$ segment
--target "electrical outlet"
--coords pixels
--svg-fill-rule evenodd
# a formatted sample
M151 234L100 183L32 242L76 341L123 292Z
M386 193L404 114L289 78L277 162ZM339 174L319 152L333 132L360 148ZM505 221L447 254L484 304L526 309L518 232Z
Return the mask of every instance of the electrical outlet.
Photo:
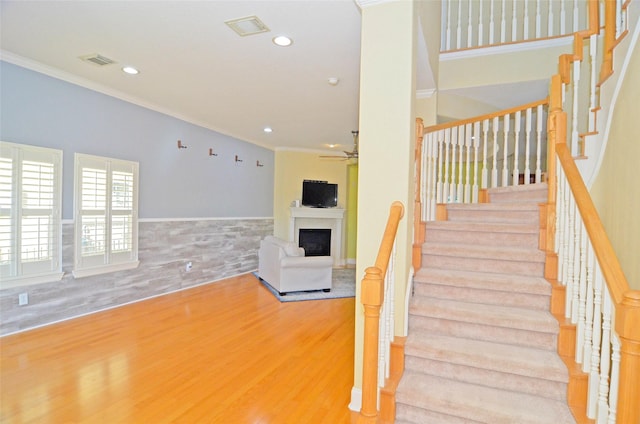
M187 272L191 271L192 267L192 262L190 261L188 262L187 263L185 268L186 272Z
M21 306L27 305L29 303L28 294L29 293L20 293L18 296L18 305Z

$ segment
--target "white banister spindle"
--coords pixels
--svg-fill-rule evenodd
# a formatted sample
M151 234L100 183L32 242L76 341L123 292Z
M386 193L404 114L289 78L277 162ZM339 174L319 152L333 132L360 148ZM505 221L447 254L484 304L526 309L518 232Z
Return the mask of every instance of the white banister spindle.
M541 155L542 137L543 133L542 131L544 119L543 112L543 105L538 105L536 114L537 124L536 128L537 132L536 158L536 183L542 182L542 176L541 165L542 159Z
M590 37L589 52L589 56L591 68L590 73L590 91L589 114L589 119L588 132L595 132L596 128L595 121L596 123L595 117L597 89L597 42L598 36L595 34Z
M580 266L580 217L576 202L571 194L571 211L573 226L573 238L568 241L573 248L572 267L571 273L572 281L572 287L571 320L572 324L578 324L579 314Z
M482 173L481 188L485 189L488 188L488 178L487 159L488 147L489 139L488 141L489 122L491 122L487 119L485 119L482 124L482 131L483 135L482 140L483 146L482 169Z
M505 187L508 186L508 174L509 176L508 167L508 154L509 146L508 142L510 130L510 114L506 114L503 118L503 162L502 173L501 186Z
M445 142L444 146L445 152L444 167L443 182L444 180L443 189L443 197L441 201L443 203L448 203L449 194L450 178L450 152L452 148L451 135L451 129L449 128L445 130Z
M493 119L493 159L492 168L491 187L497 187L498 182L497 174L498 176L497 163L497 157L499 145L498 144L498 138L499 120L498 116Z
M554 36L554 30L553 26L554 26L553 5L555 0L549 0L548 5L548 13L547 15L548 21L547 36L550 37Z
M596 424L606 424L608 420L609 398L609 375L611 363L611 333L612 303L610 295L606 286L603 290L603 307L601 353L600 362L599 387Z
M579 13L578 0L574 0L573 3L573 20L572 24L573 24L572 28L572 32L576 33L580 29L579 20Z
M618 398L619 376L620 362L621 358L620 349L621 345L619 339L615 333L612 333L612 363L610 383L609 404L609 409L608 424L616 424L617 404Z
M521 117L521 111L517 111L515 114L514 125L514 159L513 168L512 185L515 186L519 185L519 147L520 139Z
M473 33L473 29L472 22L473 24L472 15L472 6L474 2L472 1L468 1L468 14L467 19L468 23L467 30L467 43L466 47L473 47L473 38L472 40Z
M490 3L490 13L489 34L489 43L490 45L494 44L495 36L495 30L494 9L494 1L496 0L491 0Z
M559 35L564 35L566 30L565 19L566 21L566 0L560 0L561 5L560 18L560 26Z
M463 180L464 162L464 152L466 145L465 126L458 126L458 135L459 154L458 161L458 173L456 195L455 202L464 202L464 184Z
M528 2L523 2L524 12L523 36L523 40L528 40L530 39L529 28L529 23L530 19L529 14L529 6L531 2L527 1Z
M483 11L485 2L479 2L479 6L478 27L478 46L483 46L484 40L484 24Z
M458 0L458 14L457 18L456 39L456 48L459 49L461 48L461 40L462 36L461 32L462 24L461 20L462 12L462 0Z
M480 122L476 121L473 125L473 135L472 140L474 152L473 174L472 195L472 202L477 204L479 191L478 184L478 167L479 163L478 152L480 141Z
M421 169L424 176L423 181L422 188L425 194L424 197L424 202L426 214L422 217L424 221L430 221L435 219L436 196L437 178L437 164L438 144L434 137L435 133L428 133L424 139L423 148L426 152L423 149L423 157L425 157L422 168Z
M565 234L566 254L565 263L566 261L566 266L564 270L564 277L566 288L565 317L573 320L573 311L572 309L574 296L573 277L573 266L575 246L573 242L575 238L574 231L575 208L573 203L571 193L565 194L569 199L566 212L568 219L566 223L567 230Z
M579 93L580 71L580 66L581 62L577 60L573 62L573 76L572 80L573 84L573 98L571 124L572 131L571 132L571 144L570 149L574 157L579 154L578 149L578 139L579 135L578 130L578 113Z
M512 42L517 41L517 31L518 27L517 12L517 6L518 0L513 0L512 7L512 12L511 33L511 40ZM526 10L526 5L523 1L523 4L525 4L525 8Z
M584 339L582 370L585 373L589 373L591 368L592 352L592 348L594 329L595 297L595 290L593 270L595 257L595 253L591 243L587 242L586 251L587 249L586 260L586 305L585 324Z
M542 19L541 12L541 0L536 0L536 7L535 28L535 37L540 39L541 35L541 23Z
M459 142L458 137L458 128L452 128L451 133L451 170L449 178L450 178L448 199L447 202L456 202L456 188L457 188L455 179L457 174L457 147Z
M465 137L466 159L465 175L464 194L464 203L471 203L471 161L472 139L472 131L471 133L472 125L468 123L465 127ZM474 170L477 169L474 165Z
M506 0L502 0L501 15L500 39L500 43L505 43L506 39Z
M436 202L439 203L444 203L444 190L445 192L444 184L445 178L443 162L444 160L443 150L446 151L447 147L445 141L445 134L443 130L437 132L438 151L437 168Z
M530 184L530 177L531 173L530 164L531 137L532 123L532 108L527 108L525 116L525 154L524 177L524 184L526 185Z
M443 50L447 51L451 49L451 22L452 18L451 13L451 2L446 0L442 2L446 8L446 35L444 43Z
M586 342L585 338L586 326L587 294L586 260L587 240L587 233L581 218L578 223L579 254L578 299L578 317L576 331L576 341L575 358L577 364L583 364L584 347Z
M593 328L593 333L591 355L591 364L589 374L587 412L586 414L588 418L595 419L598 405L599 385L599 371L601 351L602 329L602 309L604 280L598 264L594 263L594 287Z
M378 386L383 388L385 380L389 377L390 365L390 348L393 337L395 323L394 314L394 306L395 302L394 297L395 290L394 269L396 245L394 240L394 242L384 278L384 298L380 313L379 339L378 340Z
M421 210L421 221L428 221L430 205L429 200L430 183L428 178L429 172L429 158L430 156L429 151L430 141L432 138L432 134L426 134L423 136L422 149L422 154L419 159L420 163L420 168L419 182L420 191L418 194L418 200L423 206Z

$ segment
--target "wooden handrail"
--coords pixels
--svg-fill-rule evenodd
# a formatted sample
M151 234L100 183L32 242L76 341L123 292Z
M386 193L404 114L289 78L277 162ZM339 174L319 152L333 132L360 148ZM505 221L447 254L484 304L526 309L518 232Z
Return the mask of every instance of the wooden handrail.
M485 120L503 116L530 108L534 108L540 105L544 105L548 103L548 98L542 100L536 101L504 110L461 120L429 126L424 128L424 132L432 132L438 130L456 127Z
M364 308L364 332L363 355L362 400L361 410L357 420L358 424L369 423L374 423L378 421L377 398L378 383L377 379L378 371L378 357L380 308L384 300L384 279L395 241L398 225L404 214L404 207L401 202L396 201L391 204L390 212L374 266L367 268L361 286L361 302Z

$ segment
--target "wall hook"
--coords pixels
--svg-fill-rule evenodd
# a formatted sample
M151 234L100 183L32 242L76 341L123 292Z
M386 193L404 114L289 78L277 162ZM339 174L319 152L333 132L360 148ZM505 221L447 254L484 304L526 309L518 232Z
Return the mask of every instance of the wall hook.
M242 162L241 158L240 160L238 156L238 155L235 155L235 162Z
M265 164L261 164L259 160L256 161L256 166L259 167L263 167L264 165Z
M213 153L213 149L211 148L209 148L209 156L218 156L218 154L217 153Z
M177 143L178 148L181 149L186 149L187 147L187 146L182 144L181 140L178 140Z

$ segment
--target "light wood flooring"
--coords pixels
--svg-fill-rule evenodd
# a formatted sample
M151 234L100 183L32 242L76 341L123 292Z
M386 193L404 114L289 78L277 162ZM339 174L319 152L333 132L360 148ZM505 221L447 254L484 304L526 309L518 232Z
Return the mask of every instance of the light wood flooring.
M252 274L237 277L6 337L0 339L0 423L195 423L256 424L261 423L332 424L351 423L355 416L347 408L353 383L354 320L354 298L286 303L278 302Z

